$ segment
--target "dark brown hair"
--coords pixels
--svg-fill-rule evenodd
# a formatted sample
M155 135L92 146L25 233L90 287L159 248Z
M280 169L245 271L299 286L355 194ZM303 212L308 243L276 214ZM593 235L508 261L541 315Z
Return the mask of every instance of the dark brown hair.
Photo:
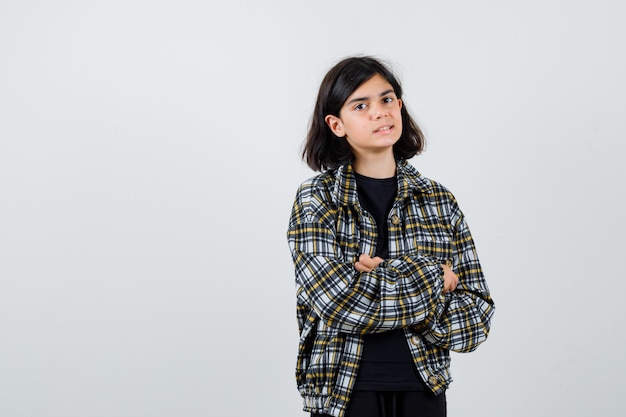
M328 71L321 83L302 154L303 160L315 171L321 171L336 168L353 160L352 151L346 139L337 137L326 124L325 119L326 115L333 115L339 117L339 113L346 100L359 86L377 74L381 75L392 87L398 99L402 99L402 87L390 69L377 59L368 56L344 58ZM396 160L409 159L423 151L425 144L425 138L420 128L408 112L404 99L401 111L402 125L402 133L400 138L393 147L394 155Z

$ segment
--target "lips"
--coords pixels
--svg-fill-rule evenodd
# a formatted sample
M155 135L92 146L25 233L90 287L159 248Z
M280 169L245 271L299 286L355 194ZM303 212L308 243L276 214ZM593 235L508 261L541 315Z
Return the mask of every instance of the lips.
M374 133L377 133L390 131L393 127L392 125L384 125L374 130Z

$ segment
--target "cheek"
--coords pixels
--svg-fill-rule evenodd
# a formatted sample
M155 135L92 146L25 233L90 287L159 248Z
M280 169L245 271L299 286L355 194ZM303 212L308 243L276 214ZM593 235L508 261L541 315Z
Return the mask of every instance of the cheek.
M394 116L395 125L401 128L402 128L402 115L400 111L398 110Z
M360 120L354 120L350 121L350 123L344 125L344 126L346 133L351 132L352 134L356 134L363 131L363 130L367 129L368 123L367 125L367 121L362 120L358 119Z
M396 137L399 139L401 137L403 130L403 126L401 116L399 115L397 119L398 121L395 125L396 133Z

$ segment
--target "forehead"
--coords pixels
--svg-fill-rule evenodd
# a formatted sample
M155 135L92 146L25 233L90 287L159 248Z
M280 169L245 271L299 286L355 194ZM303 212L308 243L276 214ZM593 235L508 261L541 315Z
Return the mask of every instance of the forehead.
M346 101L352 100L356 98L365 98L369 99L380 96L383 93L389 92L390 89L393 93L393 88L389 82L380 74L377 73L369 79L363 83L350 95Z

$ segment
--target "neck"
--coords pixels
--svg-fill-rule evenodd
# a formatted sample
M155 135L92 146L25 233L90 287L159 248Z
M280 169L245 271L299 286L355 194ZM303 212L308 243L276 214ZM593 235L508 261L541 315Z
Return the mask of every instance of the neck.
M390 178L396 175L396 162L393 156L393 153L385 155L377 156L370 156L366 157L362 156L356 156L352 165L355 172L367 177L381 179Z

